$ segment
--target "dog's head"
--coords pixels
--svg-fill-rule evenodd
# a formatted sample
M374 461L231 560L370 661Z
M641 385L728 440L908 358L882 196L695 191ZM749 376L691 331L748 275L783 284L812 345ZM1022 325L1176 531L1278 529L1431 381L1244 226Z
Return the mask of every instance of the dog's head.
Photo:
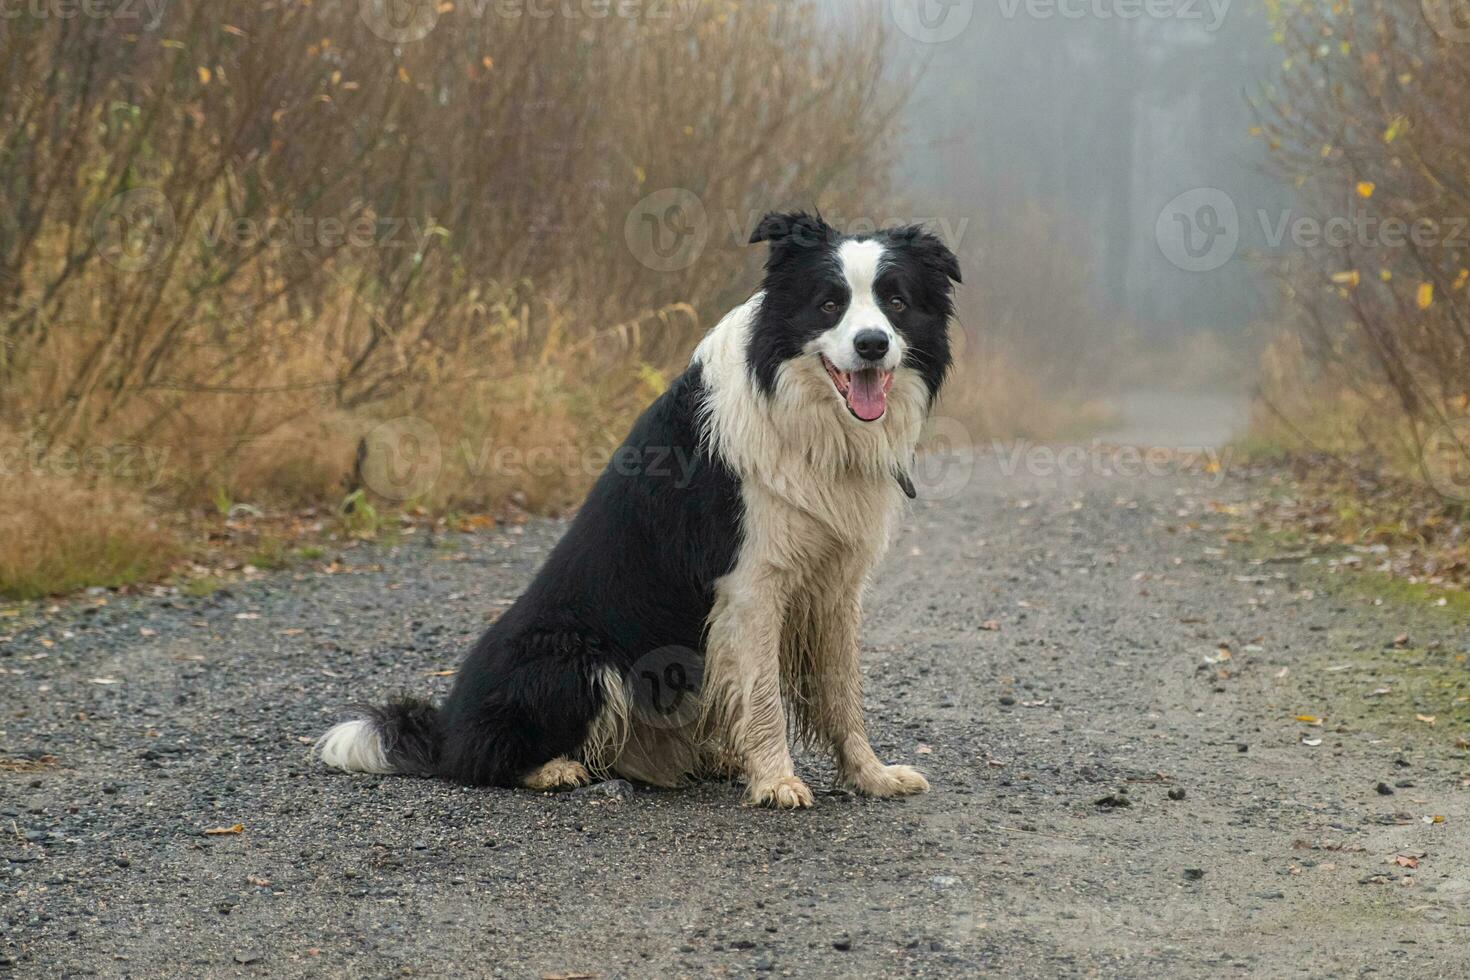
M767 215L756 228L750 242L770 242L761 310L752 327L747 355L754 378L767 395L773 391L781 366L791 363L808 372L822 372L830 384L832 402L863 424L878 421L886 412L890 390L906 371L921 379L932 403L951 362L947 324L953 314L952 290L961 278L957 258L938 238L917 226L889 228L870 235L845 236L818 217L799 212Z

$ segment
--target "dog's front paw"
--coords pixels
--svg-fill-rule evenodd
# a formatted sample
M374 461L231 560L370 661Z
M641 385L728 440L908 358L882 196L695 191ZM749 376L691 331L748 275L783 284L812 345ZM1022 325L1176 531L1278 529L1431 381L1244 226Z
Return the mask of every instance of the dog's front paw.
M890 797L928 792L929 786L927 780L919 771L908 765L882 765L855 774L847 780L847 784L858 793L875 797Z
M588 785L591 781L590 774L580 762L563 757L559 757L548 762L526 776L521 784L530 789L540 791L550 791L574 788Z
M797 776L785 776L754 783L748 788L746 801L747 805L760 806L770 806L780 809L810 808L813 804L813 796L810 790Z

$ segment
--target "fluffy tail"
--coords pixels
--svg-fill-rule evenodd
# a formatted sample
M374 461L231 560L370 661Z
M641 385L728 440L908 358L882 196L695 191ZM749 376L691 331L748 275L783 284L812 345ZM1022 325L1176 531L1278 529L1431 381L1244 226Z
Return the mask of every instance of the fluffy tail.
M438 709L428 702L416 699L404 698L380 707L364 707L361 717L335 725L316 742L314 753L328 766L347 771L385 774L432 775L436 769L442 740L438 724Z

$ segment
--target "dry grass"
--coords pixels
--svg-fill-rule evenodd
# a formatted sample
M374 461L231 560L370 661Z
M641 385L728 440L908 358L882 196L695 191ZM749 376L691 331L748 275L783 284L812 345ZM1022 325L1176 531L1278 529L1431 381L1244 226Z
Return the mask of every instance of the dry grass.
M30 599L75 591L90 586L120 586L165 575L182 552L178 540L152 518L136 495L120 490L87 486L74 478L30 474L0 476L0 497L6 504L0 511L0 596L16 599Z
M175 552L145 514L205 518L237 505L332 514L353 498L355 533L375 524L361 515L412 506L434 511L561 510L575 503L633 417L682 364L699 334L752 283L760 251L743 247L754 218L774 206L824 207L854 214L885 196L891 122L904 94L886 73L876 14L835 32L811 3L714 3L680 6L681 18L504 17L441 4L438 27L421 41L396 46L372 34L355 0L237 4L196 0L169 6L157 31L123 32L113 22L84 18L18 18L0 36L0 197L17 205L0 217L0 429L21 433L55 478L27 482L6 503L0 588L24 596L158 576ZM689 207L659 231L694 221L704 230L703 250L666 268L637 243L648 196L680 188ZM131 451L151 458L146 474L105 464L69 479L53 463L65 456Z

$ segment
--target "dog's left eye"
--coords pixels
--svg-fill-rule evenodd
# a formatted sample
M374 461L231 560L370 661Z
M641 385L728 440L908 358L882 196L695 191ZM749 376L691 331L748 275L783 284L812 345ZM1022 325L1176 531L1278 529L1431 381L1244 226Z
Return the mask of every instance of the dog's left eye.
M890 307L896 312L903 312L907 307L905 300L900 296L895 295L889 299Z
M825 313L832 314L837 312L839 308L839 304L833 300L829 300L823 303L821 308Z

